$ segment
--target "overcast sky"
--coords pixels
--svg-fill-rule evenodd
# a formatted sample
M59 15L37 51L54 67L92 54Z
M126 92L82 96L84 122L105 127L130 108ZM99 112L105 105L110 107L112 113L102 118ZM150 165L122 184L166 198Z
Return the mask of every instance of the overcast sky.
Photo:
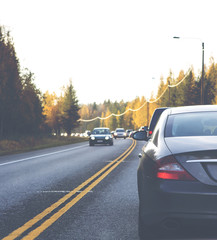
M196 73L201 70L202 58L202 40L205 44L205 64L209 67L209 59L212 55L217 60L217 17L216 10L217 4L216 0L145 0L141 1L131 0L36 0L0 0L0 24L6 26L14 40L15 48L22 68L28 67L35 75L35 84L43 92L47 91L59 93L62 86L68 84L70 78L71 79L80 103L102 102L108 99L113 101L118 100L130 101L139 96L149 97L152 91L155 91L159 83L160 76L167 77L171 68L176 78L181 68L186 72L192 64ZM184 38L179 40L173 39L173 36L179 36Z

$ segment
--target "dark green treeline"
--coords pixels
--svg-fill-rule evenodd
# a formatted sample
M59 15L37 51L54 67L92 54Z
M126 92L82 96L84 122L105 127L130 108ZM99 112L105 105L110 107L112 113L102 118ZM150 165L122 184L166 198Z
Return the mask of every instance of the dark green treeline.
M50 134L53 130L46 122L47 117L44 111L44 108L46 104L46 95L43 95L34 83L34 74L28 69L21 70L20 64L16 54L13 42L9 32L4 27L0 26L0 139L17 138L21 136L29 136L27 135L35 136L43 133ZM77 121L80 117L78 114L79 107L75 92L71 83L71 81L64 91L64 95L60 99L61 104L53 103L57 106L62 106L58 110L58 124L57 133L64 131L70 134L71 129L79 125Z

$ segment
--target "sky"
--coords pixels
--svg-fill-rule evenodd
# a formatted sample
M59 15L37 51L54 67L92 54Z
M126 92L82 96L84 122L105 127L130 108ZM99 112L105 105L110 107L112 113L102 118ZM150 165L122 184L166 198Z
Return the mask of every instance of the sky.
M101 104L104 100L119 101L131 101L137 97L144 96L148 99L157 89L161 75L166 79L171 71L176 78L180 70L186 71L192 66L196 74L200 73L202 64L202 41L205 46L205 63L207 67L211 56L217 62L217 17L216 10L217 4L216 0L82 0L0 0L0 24L6 27L11 33L21 68L27 68L35 74L35 85L43 93L47 91L60 94L62 87L68 85L71 79L80 104L86 104L96 102ZM178 35L181 39L172 39Z

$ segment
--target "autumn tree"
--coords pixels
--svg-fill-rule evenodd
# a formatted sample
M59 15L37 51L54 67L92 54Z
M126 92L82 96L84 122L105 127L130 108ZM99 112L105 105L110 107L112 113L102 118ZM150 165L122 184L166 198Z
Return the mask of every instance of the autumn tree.
M79 113L80 117L83 119L89 119L91 115L90 112L91 111L88 106L88 105L83 104L80 108Z
M45 117L45 122L50 129L53 129L53 121L54 123L53 116L53 109L57 101L57 97L55 93L51 94L50 95L49 91L46 91L43 96L43 114Z
M112 121L113 115L112 117L108 117L111 115L110 109L109 111L109 107L108 107L105 114L106 119L104 121L105 127L108 127L110 130L112 127Z
M133 114L133 119L134 127L135 129L139 129L140 127L145 125L146 119L146 109L144 108L139 109L144 103L145 101L144 96L141 100L139 97L137 97L134 102L133 108L138 111L134 111Z
M153 114L155 110L158 106L158 102L156 97L154 97L153 93L152 93L149 99L149 103L150 101L149 105L147 102L148 106L145 106L147 110L147 119L145 125L148 126L149 126L150 121Z
M101 114L100 125L100 127L104 127L105 126L104 123L105 119L104 121L105 113L103 111Z
M58 135L60 135L61 131L61 120L63 101L63 96L57 97L56 93L54 93L50 94L47 90L43 96L43 113L45 117L45 122L49 129L50 129L50 133L52 131Z
M126 111L127 111L125 115L123 116L124 128L127 129L134 129L133 120L133 112L130 110L128 109L133 109L132 102L128 102L126 106Z

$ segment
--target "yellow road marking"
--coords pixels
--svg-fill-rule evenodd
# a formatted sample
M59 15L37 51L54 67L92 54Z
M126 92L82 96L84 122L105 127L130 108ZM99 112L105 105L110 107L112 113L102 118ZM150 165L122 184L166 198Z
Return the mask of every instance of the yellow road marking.
M34 239L38 236L46 229L51 225L58 219L66 212L76 203L83 197L100 182L113 170L132 152L134 150L135 146L134 144L134 147L129 151L125 157L110 168L101 176L96 180L89 186L83 191L75 198L67 204L61 209L47 220L40 226L31 232L26 236L23 238L21 239L24 240L30 240Z
M109 168L107 171L98 178L83 191L67 204L56 213L53 215L37 228L24 237L23 240L32 239L34 239L47 228L51 225L60 217L67 211L84 196L101 181L129 155L132 152L136 145L136 143L133 139L133 142L131 146L122 154L112 162L107 165L87 180L72 191L46 209L21 227L14 231L10 234L1 240L12 240L16 238L30 228L39 221L58 207L85 186L92 181L108 168ZM129 150L132 146L132 148L129 152ZM113 164L115 164L111 167L109 167Z

